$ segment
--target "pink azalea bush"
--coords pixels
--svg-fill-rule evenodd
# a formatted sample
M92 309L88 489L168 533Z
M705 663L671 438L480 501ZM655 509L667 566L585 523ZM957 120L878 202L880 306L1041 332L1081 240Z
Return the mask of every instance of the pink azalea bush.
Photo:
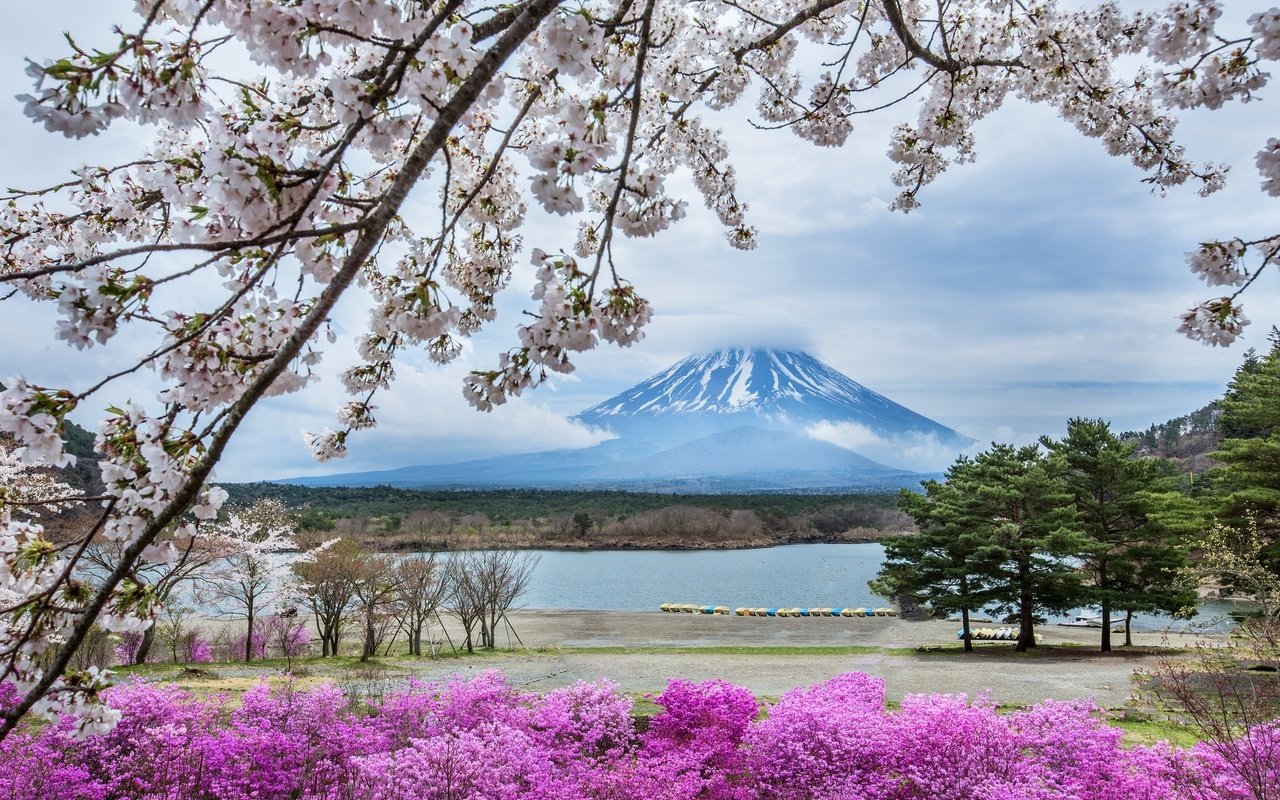
M111 733L78 737L74 720L19 729L0 750L0 797L16 800L520 800L809 800L1240 800L1257 797L1258 780L1275 782L1280 772L1280 728L1256 728L1242 745L1254 756L1246 771L1227 754L1202 745L1182 752L1166 745L1125 749L1118 729L1105 725L1097 708L1087 702L1047 702L1023 711L1000 715L988 700L941 695L908 697L896 711L885 710L883 681L856 672L789 693L765 708L745 689L722 682L675 681L654 701L664 709L644 726L631 719L632 703L610 683L580 684L540 695L520 692L495 671L443 685L412 683L380 704L353 714L339 689L258 685L235 704L222 697L202 701L175 687L131 682L110 690L107 701L122 717ZM0 685L0 708L14 701L13 689Z
M185 663L208 663L213 661L213 649L211 643L198 633L194 633L185 640L183 644Z
M262 659L266 657L267 649L267 640L265 634L260 630L254 630L249 648L250 655L254 659ZM231 660L239 660L245 658L247 634L242 634L232 640L230 650Z

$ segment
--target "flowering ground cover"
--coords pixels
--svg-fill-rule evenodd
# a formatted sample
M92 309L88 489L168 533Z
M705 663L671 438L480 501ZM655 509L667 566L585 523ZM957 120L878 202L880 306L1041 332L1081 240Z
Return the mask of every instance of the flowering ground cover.
M1050 702L1003 714L989 700L947 695L913 696L886 710L883 680L853 672L784 695L772 704L760 703L747 689L727 683L675 681L652 700L660 711L646 720L633 717L633 701L607 682L579 684L544 694L522 693L495 671L473 679L441 685L414 683L374 704L353 701L334 685L302 690L289 683L257 686L235 703L219 696L202 700L176 687L136 682L110 689L107 701L121 719L109 734L80 738L73 719L18 729L0 751L0 797L27 800L253 800L563 799L854 800L969 799L1193 800L1253 798L1250 777L1204 743L1184 750L1165 744L1124 748L1120 729L1106 725L1098 708L1087 702ZM1258 741L1280 739L1276 727L1253 729ZM1251 763L1252 774L1275 774L1275 764Z

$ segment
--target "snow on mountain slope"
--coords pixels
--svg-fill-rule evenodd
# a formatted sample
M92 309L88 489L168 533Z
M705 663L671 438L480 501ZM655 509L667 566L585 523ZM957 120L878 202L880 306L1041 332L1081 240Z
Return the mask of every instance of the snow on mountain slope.
M672 443L744 426L793 431L854 450L877 461L897 467L932 470L946 465L972 440L869 389L807 353L786 350L732 349L691 356L629 389L577 415L578 421L612 430L619 435Z

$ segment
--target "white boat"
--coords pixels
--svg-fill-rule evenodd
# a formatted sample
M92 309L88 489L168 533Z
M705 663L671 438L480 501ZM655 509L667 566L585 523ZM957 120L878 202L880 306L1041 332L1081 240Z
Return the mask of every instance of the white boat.
M1075 617L1074 621L1058 623L1061 626L1099 628L1103 627L1102 619L1101 615L1080 615Z

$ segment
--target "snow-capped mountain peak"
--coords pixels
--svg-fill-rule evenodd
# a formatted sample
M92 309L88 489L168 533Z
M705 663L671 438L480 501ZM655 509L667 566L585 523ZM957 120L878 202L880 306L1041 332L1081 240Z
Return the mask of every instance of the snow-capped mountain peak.
M756 411L788 410L802 408L816 412L844 408L856 413L879 409L884 411L913 413L863 386L808 353L785 350L749 349L729 349L689 357L629 389L581 413L578 418L595 423L605 423L609 417L701 413L729 414Z
M594 426L608 428L622 436L672 441L746 425L775 430L807 431L810 435L840 444L839 432L850 433L858 445L855 449L883 461L885 454L906 448L945 448L951 456L971 441L951 429L917 413L860 384L815 357L804 352L768 349L728 349L688 357L617 395L580 413L576 419ZM886 462L904 464L912 459L900 458Z

